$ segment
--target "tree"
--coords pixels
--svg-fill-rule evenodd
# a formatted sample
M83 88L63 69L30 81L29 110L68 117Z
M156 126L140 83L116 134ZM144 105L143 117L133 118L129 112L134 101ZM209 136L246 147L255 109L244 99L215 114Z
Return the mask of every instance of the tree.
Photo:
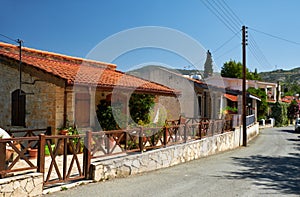
M275 104L271 104L271 115L269 115L275 119L275 126L281 126L286 125L288 124L287 111L287 104L285 103L276 102Z
M111 130L116 130L126 127L127 115L123 111L125 103L114 103L112 108L111 101L101 100L97 107L97 112L96 110L98 120L102 129L106 131ZM155 96L147 94L137 94L133 93L130 98L129 103L129 108L131 117L133 121L137 124L141 123L144 124L148 124L150 121L150 108L154 106L155 102L154 103Z
M248 92L253 95L254 95L261 99L261 100L262 101L258 102L257 107L257 111L258 119L265 119L268 111L268 109L267 96L264 90L260 89L256 89L252 87L251 87L249 88L248 88L247 92Z
M288 107L287 111L287 115L291 123L295 118L296 118L299 113L299 106L297 102L298 101L293 100Z
M243 77L242 72L242 64L240 62L236 63L236 62L231 60L228 62L224 63L223 67L221 69L221 76L224 77L235 78L239 78L241 79Z
M255 68L253 75L254 80L261 80L262 79L260 75L258 73L257 68Z
M207 78L213 75L212 61L213 63L210 51L208 49L207 53L206 62L205 60L204 69L204 78Z
M133 121L138 124L138 123L147 124L150 122L150 109L154 106L155 102L154 101L155 97L154 95L144 94L132 94L129 101L130 114L132 118Z
M242 63L233 61L234 60L230 60L229 62L224 63L223 67L221 69L221 76L224 77L233 78L237 78L242 79L243 77L243 67ZM254 73L250 72L247 68L246 70L246 79L255 80L260 80L260 77L256 69Z

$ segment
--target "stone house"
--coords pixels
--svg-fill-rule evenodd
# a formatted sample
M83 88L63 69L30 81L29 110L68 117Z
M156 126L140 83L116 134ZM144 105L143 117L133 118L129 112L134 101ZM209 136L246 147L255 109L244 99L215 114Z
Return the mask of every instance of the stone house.
M0 100L0 127L7 129L18 128L44 128L48 126L55 128L61 127L66 125L67 121L81 128L90 128L97 126L96 115L96 107L100 100L107 99L111 99L117 101L122 100L128 103L131 93L153 94L166 99L174 97L179 92L162 85L133 76L124 73L116 70L116 65L112 64L63 55L24 47L20 48L13 45L0 42L0 65L1 69L0 86L1 95ZM51 131L54 133L55 129Z
M223 77L215 75L214 77L203 80L200 80L185 76L173 69L170 69L157 66L148 66L129 72L135 76L139 76L147 80L151 80L169 87L180 91L181 95L173 99L173 102L177 102L178 108L170 108L172 113L176 118L180 115L187 117L199 118L220 119L226 117L223 113L224 109L228 106L235 108L239 111L235 112L240 115L242 114L242 92L234 87L228 86L228 80L223 80ZM260 99L247 93L247 115L252 115L257 118L257 103Z
M276 83L265 82L256 80L246 80L246 88L247 90L250 86L251 87L264 90L267 96L267 102L272 103L276 103L278 99L281 100L280 96L281 95L276 92L280 92L280 85ZM242 91L242 79L233 78L219 77L214 77L216 76L206 79L206 83L211 84L222 84L223 87L228 89Z
M224 96L224 92L225 90L220 87L211 85L209 87L205 82L191 78L185 76L175 70L173 70L157 66L148 66L129 72L135 76L139 76L144 79L154 81L158 83L162 84L166 86L180 91L181 95L175 98L173 98L173 102L177 102L178 108L170 108L171 112L170 112L174 117L178 117L178 115L182 115L186 117L199 118L219 119L222 115L222 110L226 105L226 99Z
M205 79L205 82L210 86L217 86L225 90L225 95L221 95L227 100L223 101L227 104L224 106L236 107L238 111L237 110L237 114L242 114L242 79L230 78L223 77L219 76L215 76ZM257 120L257 103L262 100L257 97L248 93L246 95L246 115L249 116L254 116L255 120L256 122ZM261 82L253 80L246 80L246 89L250 87L259 88L263 89L267 92L267 88L272 87L272 92L276 91L277 84L276 84ZM276 97L276 94L271 97L273 98ZM272 102L274 101L270 101L268 102Z

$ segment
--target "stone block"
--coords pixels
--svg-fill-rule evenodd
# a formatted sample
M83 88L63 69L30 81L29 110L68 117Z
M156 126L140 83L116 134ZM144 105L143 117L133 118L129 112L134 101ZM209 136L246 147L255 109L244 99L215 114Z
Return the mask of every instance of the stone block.
M123 166L117 169L117 172L116 176L119 177L126 177L130 175L131 175L132 171L130 166Z
M23 189L25 189L27 183L27 179L23 179L25 180L20 180L20 187Z
M33 190L35 186L34 185L32 178L30 181L29 179L25 187L25 190L29 193Z
M132 162L132 166L136 168L140 168L141 165L139 160L137 159L136 159Z
M112 165L105 165L104 167L103 165L104 179L107 180L114 179L116 176L116 170L114 166Z
M9 182L8 184L2 186L1 193L9 193L14 191L14 186L13 188L14 183L13 182Z
M99 181L103 179L104 177L104 172L103 165L92 165L91 169L92 171L92 179L95 181Z
M11 196L18 197L24 196L28 196L28 193L24 190L21 188L19 187L14 190L14 191L11 195ZM36 196L41 194L42 192L36 195Z
M20 182L19 181L15 181L13 184L13 189L15 190L20 187Z

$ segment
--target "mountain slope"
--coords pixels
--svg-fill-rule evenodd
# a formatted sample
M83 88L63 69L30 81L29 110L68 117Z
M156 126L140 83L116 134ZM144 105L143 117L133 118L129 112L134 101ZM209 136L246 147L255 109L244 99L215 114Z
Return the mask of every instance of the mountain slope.
M286 84L288 83L293 84L299 84L300 86L300 66L299 68L295 68L290 70L285 70L281 69L268 72L263 72L258 74L262 77L262 81L270 82L274 82L273 83L278 81L283 83Z

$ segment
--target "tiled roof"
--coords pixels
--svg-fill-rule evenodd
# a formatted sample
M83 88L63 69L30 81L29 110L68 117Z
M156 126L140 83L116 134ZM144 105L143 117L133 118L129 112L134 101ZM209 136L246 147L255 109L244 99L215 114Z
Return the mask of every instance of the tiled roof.
M234 102L237 102L238 101L238 97L235 95L228 94L224 94L224 97Z
M116 87L116 86L122 89L129 89L145 93L162 94L171 95L180 93L176 91L160 84L149 81L133 76L124 73L116 70L116 65L112 64L63 55L49 52L22 47L22 63L28 65L60 78L66 80L67 84L71 86L75 84L97 86L97 88L112 89ZM0 56L14 60L19 62L19 47L10 44L0 43Z

